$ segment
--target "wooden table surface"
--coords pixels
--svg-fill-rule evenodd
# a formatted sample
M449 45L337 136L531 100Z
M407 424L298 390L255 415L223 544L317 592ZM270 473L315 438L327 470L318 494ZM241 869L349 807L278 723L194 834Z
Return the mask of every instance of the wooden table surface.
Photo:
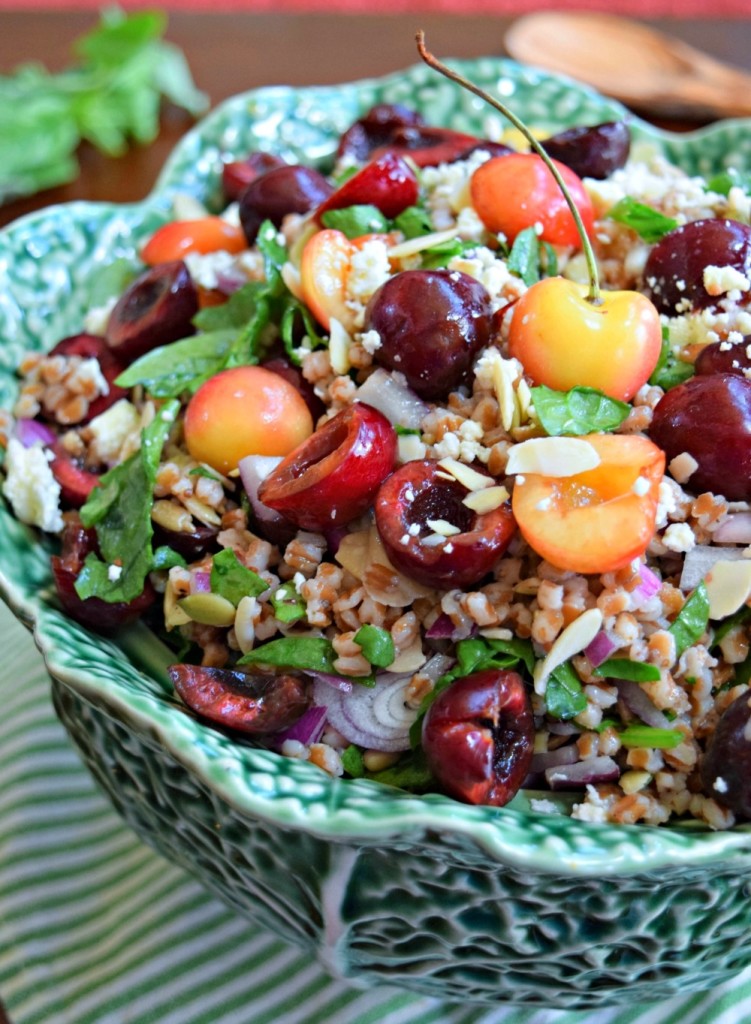
M185 51L198 86L208 93L213 104L235 93L258 86L273 84L332 84L397 71L416 62L414 35L417 28L424 28L429 47L440 56L469 57L504 54L503 37L512 19L434 14L394 15L385 17L353 15L191 14L173 12L167 36ZM174 107L164 111L160 137L151 147L131 149L123 158L108 159L86 147L81 153L81 175L73 184L0 206L0 226L31 210L51 203L80 199L133 201L146 196L170 150L192 122ZM38 60L57 70L70 59L69 46L73 39L93 25L96 16L84 13L0 11L0 73L7 73L24 60ZM652 24L741 67L751 68L751 20L708 20L656 21ZM0 1024L8 1023L0 1005Z

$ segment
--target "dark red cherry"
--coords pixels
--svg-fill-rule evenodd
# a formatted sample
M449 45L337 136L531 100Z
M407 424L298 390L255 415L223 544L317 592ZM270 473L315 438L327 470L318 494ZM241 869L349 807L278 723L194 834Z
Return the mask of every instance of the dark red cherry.
M436 698L425 716L422 734L422 744L431 771L448 794L464 802L477 805L504 806L517 793L529 771L532 759L535 731L531 702L522 678L515 671L488 669L456 680Z
M683 486L694 495L708 490L730 500L751 501L751 380L732 374L717 373L705 376L695 376L666 392L655 407L649 431L650 438L666 453L668 462L685 451L697 461L698 467Z
M504 144L487 140L479 140L467 149L461 152L456 160L467 160L477 152L483 152L488 153L490 157L506 156L515 151L512 148Z
M86 359L93 358L99 362L101 371L110 388L107 394L99 396L91 402L86 417L80 422L87 423L122 398L126 397L127 391L113 383L126 366L110 349L104 337L86 333L82 333L61 339L54 347L48 355L79 356Z
M706 345L701 351L694 364L696 375L709 375L717 373L728 373L745 376L747 371L751 369L751 357L748 352L751 347L751 336L745 336L741 342L731 344L727 342L716 342Z
M376 157L387 151L410 159L415 164L420 167L427 167L456 161L482 141L476 137L449 129L429 126L405 126L395 130L387 142L373 151L372 156Z
M224 163L222 170L222 185L225 196L228 201L237 201L250 183L261 175L286 164L285 160L275 154L259 151L251 153L246 159Z
M268 219L278 228L287 214L304 214L315 209L332 194L333 188L320 172L302 165L286 165L272 170L254 179L242 194L239 205L240 222L249 244L254 242L261 224Z
M410 270L396 274L382 285L372 298L366 310L366 330L377 330L381 343L373 357L382 366L402 373L411 387L424 399L441 399L468 380L475 356L490 340L492 317L490 297L481 283L462 272L443 270Z
M357 205L373 205L387 218L394 218L405 209L418 201L419 189L415 173L399 155L388 152L369 163L334 192L316 211L316 219L320 224L322 215L327 211Z
M388 143L395 131L400 128L418 126L424 124L424 120L420 114L400 104L377 104L348 128L340 138L336 155L338 160L345 157L361 162L368 160L373 150Z
M193 532L174 531L154 524L153 546L156 548L162 546L167 546L180 554L189 562L195 562L202 558L208 553L216 549L217 545L216 541L218 530L214 527L196 523Z
M160 264L146 271L133 281L117 302L110 315L105 334L107 344L120 362L127 364L152 349L191 335L196 331L191 321L198 310L198 294L185 264L180 260Z
M671 315L689 309L706 308L717 304L723 296L710 294L704 286L704 271L708 266L731 267L751 280L751 227L733 220L708 218L690 222L667 233L653 247L645 264L644 277L649 296L660 312Z
M50 465L53 475L61 489L61 501L64 506L70 508L80 508L87 500L93 489L99 482L99 475L87 470L65 450L61 443L57 442L53 447L54 457Z
M630 132L628 126L622 121L604 123L592 126L577 126L556 134L544 141L544 146L549 156L566 165L581 178L605 179L626 164L630 150Z
M488 513L478 514L463 504L469 490L456 480L448 479L436 459L406 462L382 484L375 501L376 526L389 558L395 567L411 578L428 586L447 589L467 587L478 583L489 573L508 546L515 532L516 524L508 501ZM444 538L443 543L433 543L432 538L439 536L429 523L440 520L458 529L459 533Z
M169 667L168 672L177 692L186 704L202 717L226 728L254 735L273 733L292 725L303 713L310 703L304 683L296 677L288 674L276 675L249 675L237 669L220 669L187 664L177 664Z
M739 818L751 819L751 724L751 693L747 692L737 697L723 713L709 742L701 768L701 779L705 794L732 810Z

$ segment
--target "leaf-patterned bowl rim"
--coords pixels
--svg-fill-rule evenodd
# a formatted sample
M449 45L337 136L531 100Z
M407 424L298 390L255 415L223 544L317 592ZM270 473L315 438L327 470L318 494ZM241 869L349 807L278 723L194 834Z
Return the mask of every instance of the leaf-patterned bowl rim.
M56 610L48 566L49 546L11 516L0 506L0 593L22 621L32 626L51 675L125 725L141 743L162 745L216 796L247 816L340 842L388 846L417 839L433 851L454 846L469 849L489 864L509 864L531 871L593 877L637 874L673 868L723 866L747 869L751 860L751 825L716 833L686 829L592 824L518 808L470 807L435 794L419 797L364 780L331 780L312 765L239 743L197 721L174 699L164 671L168 659L160 642L141 625L126 631L116 644L88 633ZM169 159L153 191L142 203L127 205L76 203L52 207L27 215L0 233L0 271L8 275L9 285L0 291L0 401L7 406L13 389L13 370L22 349L45 346L78 327L87 300L86 275L92 264L124 256L135 261L138 242L167 217L176 192L189 193L211 204L218 201L222 157L277 145L289 156L324 161L334 150L336 135L374 102L402 102L425 112L430 120L484 134L485 111L477 101L419 64L401 73L342 85L299 89L280 86L251 91L224 102L182 139ZM637 144L655 148L699 174L733 165L751 170L751 120L727 121L680 136L663 132L630 115L620 105L575 82L500 58L453 61L477 83L500 91L526 120L547 131L574 124L629 117ZM64 245L81 238L91 243L85 258L61 263Z

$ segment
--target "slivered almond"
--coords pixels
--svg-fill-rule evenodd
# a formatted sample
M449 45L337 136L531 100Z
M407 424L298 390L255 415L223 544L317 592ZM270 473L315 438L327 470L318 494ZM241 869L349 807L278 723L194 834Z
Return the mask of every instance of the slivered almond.
M406 240L393 246L388 249L388 258L400 260L417 254L436 245L451 241L458 236L455 227L444 231L434 232Z
M470 466L455 459L448 457L439 461L439 465L452 477L464 486L471 492L494 486L495 482L493 478L474 469Z
M339 376L347 373L351 366L349 355L349 351L352 340L345 328L336 318L332 317L330 323L329 355L332 368Z
M474 491L467 495L463 500L463 504L470 509L480 515L485 514L498 508L509 498L509 494L506 488L502 486L495 486L479 491Z
M427 520L427 525L433 532L442 536L443 537L450 537L458 534L462 531L458 527L445 520L438 519L436 520Z
M584 612L564 629L553 644L546 657L536 664L534 672L534 689L540 695L544 695L549 677L552 672L574 655L585 649L598 633L603 619L602 612L597 608L591 608Z
M214 509L194 497L190 497L183 500L183 504L193 517L208 526L219 526L221 523L221 518Z
M568 477L596 468L600 463L600 456L589 442L579 438L559 437L545 437L543 438L531 438L513 446L510 451L505 473L510 475L524 473L540 474L544 476L559 478Z
M715 562L705 580L709 606L709 617L714 620L724 619L739 610L751 596L751 559L723 560Z
M486 628L481 628L478 634L488 639L494 639L507 641L513 639L513 634L510 629L499 627L490 627Z

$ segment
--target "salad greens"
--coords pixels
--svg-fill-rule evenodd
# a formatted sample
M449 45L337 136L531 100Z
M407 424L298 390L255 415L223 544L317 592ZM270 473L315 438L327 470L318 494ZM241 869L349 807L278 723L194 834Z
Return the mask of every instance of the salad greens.
M626 195L610 209L608 213L609 218L632 229L645 241L649 243L654 243L660 240L663 236L677 227L679 223L674 219L666 216L659 211Z
M84 140L111 156L122 154L130 140L143 144L153 141L158 132L160 100L164 97L196 116L208 107L207 97L195 87L181 50L161 38L166 27L166 15L158 11L140 11L127 15L116 7L103 11L99 25L74 43L75 63L60 73L51 73L39 64L25 64L11 75L0 77L0 202L74 180L77 173L76 148Z
M627 418L630 408L628 404L612 398L592 387L578 386L566 392L556 391L544 385L531 388L532 398L536 415L543 428L549 436L572 435L583 435L596 432L614 430Z

